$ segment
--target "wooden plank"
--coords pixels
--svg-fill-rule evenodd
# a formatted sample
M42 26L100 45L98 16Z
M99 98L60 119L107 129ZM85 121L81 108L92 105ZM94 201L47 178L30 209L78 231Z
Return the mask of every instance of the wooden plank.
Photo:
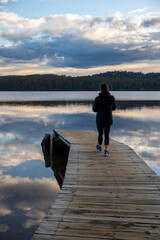
M55 130L56 134L65 142L70 146L70 150L68 160L64 182L62 187L55 202L33 236L32 240L37 240L41 239L48 240L52 239L61 240L87 240L112 239L127 240L160 239L160 179L136 153L128 146L111 139L109 148L110 156L105 158L102 153L96 152L95 147L97 140L97 132L87 131Z

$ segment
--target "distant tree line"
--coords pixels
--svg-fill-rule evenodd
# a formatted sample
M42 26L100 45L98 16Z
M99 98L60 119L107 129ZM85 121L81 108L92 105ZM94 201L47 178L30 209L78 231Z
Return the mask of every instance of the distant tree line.
M95 91L99 90L101 83L105 81L109 84L110 89L113 91L160 91L160 73L150 73L144 74L140 72L115 71L114 71L110 72L107 72L93 75L73 77L62 75L47 74L39 75L13 76L0 76L0 91Z

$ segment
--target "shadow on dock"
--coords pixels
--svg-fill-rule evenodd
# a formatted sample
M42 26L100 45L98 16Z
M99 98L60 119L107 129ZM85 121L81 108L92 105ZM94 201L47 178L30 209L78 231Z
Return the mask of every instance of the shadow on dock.
M51 167L54 173L54 175L61 189L61 187L62 187L65 174L68 157L70 147L66 144L54 134L45 134L45 136L43 139L41 144L45 162L45 166L46 168Z

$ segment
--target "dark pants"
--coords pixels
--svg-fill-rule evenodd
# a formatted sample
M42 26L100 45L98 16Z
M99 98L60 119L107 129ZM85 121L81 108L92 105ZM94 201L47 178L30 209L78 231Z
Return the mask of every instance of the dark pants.
M103 124L105 125L101 124L97 124L98 134L98 144L101 145L102 145L103 137L103 132L104 134L104 138L105 136L104 143L105 145L109 145L109 135L111 124Z

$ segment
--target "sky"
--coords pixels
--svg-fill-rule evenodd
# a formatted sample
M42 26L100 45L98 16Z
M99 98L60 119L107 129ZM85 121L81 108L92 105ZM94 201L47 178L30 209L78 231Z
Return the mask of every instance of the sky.
M39 74L44 74L48 73L74 76L89 75L109 71L130 71L147 73L148 72L160 72L160 0L136 0L132 1L124 0L80 0L0 0L0 75L16 75Z

